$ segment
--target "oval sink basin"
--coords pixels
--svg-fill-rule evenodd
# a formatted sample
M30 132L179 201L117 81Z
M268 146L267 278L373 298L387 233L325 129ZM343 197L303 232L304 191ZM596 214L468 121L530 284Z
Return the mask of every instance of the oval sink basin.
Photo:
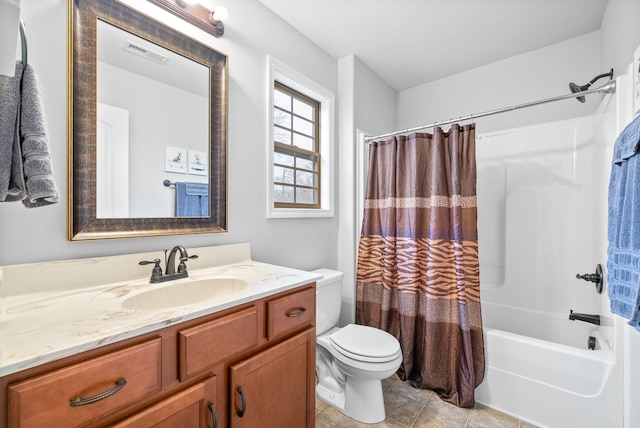
M181 306L185 306L202 302L235 293L242 290L248 286L247 282L238 279L230 278L210 278L205 279L175 283L139 294L126 299L122 304L122 308L133 310L149 310Z

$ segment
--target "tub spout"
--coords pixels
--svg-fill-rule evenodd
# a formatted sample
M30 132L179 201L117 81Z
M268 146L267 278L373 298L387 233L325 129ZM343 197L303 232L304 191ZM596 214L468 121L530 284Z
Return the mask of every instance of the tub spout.
M569 320L577 320L594 324L599 325L600 325L600 315L594 314L592 314L574 313L573 310L570 310Z

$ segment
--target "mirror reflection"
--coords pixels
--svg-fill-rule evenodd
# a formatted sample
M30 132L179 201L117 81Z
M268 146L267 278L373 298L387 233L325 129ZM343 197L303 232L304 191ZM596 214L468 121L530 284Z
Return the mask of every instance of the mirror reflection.
M194 217L208 216L209 176L209 68L152 42L98 19L97 29L96 218L144 218L184 216Z
M115 0L70 0L69 27L71 84L69 88L69 197L67 229L70 241L223 232L227 231L227 121L228 85L227 56Z

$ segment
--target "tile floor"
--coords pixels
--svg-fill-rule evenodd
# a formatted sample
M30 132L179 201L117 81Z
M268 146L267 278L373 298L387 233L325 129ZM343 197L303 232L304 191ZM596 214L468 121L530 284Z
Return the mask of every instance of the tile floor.
M472 409L463 409L442 401L433 391L415 389L395 375L382 381L385 400L386 420L377 424L364 424L349 418L316 398L316 428L535 428L534 426L478 404Z

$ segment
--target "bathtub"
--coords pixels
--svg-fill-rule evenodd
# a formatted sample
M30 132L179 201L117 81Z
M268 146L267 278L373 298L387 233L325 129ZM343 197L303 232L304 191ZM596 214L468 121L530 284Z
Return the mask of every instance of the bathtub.
M615 376L611 376L615 365L615 357L609 340L597 327L556 315L539 313L490 303L482 303L483 314L486 369L484 380L476 391L476 401L540 427L559 428L594 428L622 426L622 403L613 401L614 394L607 394L608 388L616 388ZM558 343L539 338L544 330L556 338L584 337L578 347L572 346L576 341L572 339L567 343ZM587 343L589 334L596 338L596 350L588 350ZM535 333L519 334L526 325L532 326ZM497 321L502 319L502 327Z
M481 295L486 367L484 380L477 389L476 401L539 427L558 428L623 428L623 377L621 323L609 310L606 290L598 295L594 286L576 278L577 273L592 272L596 264L606 264L606 201L610 153L608 148L616 136L611 134L610 112L616 108L605 98L599 113L593 116L485 134L478 137L478 221ZM567 319L571 311L601 315L601 326ZM588 350L589 337L595 338L595 350Z

